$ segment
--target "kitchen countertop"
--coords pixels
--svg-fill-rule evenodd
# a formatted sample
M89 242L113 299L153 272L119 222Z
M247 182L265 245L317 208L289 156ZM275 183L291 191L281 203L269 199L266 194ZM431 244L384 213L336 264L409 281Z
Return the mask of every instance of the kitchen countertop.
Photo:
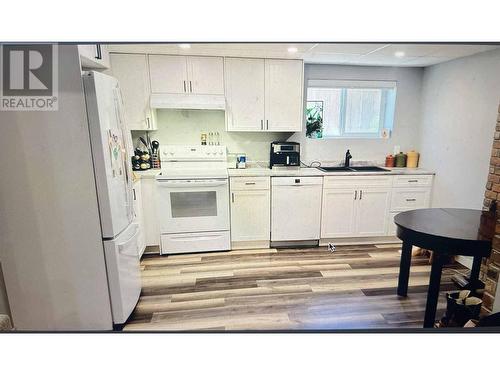
M154 178L161 172L161 169L147 169L149 170L139 171L133 171L133 172L137 179Z
M325 172L313 167L304 167L292 169L281 168L273 169L257 164L253 164L244 169L228 168L228 173L229 177L251 177L268 176L272 177L283 176L354 176L381 175L433 175L436 173L420 168L384 168L389 170L386 172ZM151 169L143 171L134 171L135 176L139 179L147 179L154 178L162 171L159 169Z
M253 165L245 169L228 168L229 177L248 177L269 176L273 177L280 176L345 176L390 175L425 175L434 174L436 173L420 168L390 168L382 167L389 170L386 172L325 172L313 167L304 167L293 169L272 169L261 166Z

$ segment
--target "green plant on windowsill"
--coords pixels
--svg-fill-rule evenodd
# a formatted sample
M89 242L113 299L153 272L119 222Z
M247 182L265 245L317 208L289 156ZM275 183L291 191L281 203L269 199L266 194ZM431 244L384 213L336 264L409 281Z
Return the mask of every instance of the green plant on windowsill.
M306 136L309 138L322 138L323 125L322 110L323 112L322 103L314 103L309 102L306 111Z

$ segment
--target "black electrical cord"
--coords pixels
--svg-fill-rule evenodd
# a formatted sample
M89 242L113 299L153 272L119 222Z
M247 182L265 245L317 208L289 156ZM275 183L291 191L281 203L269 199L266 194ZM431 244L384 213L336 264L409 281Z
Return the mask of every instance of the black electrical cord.
M313 164L318 164L314 167L319 167L321 166L321 162L319 161L313 161L308 165L305 163L301 161L301 164L305 166L305 167L309 167L309 168L313 167Z

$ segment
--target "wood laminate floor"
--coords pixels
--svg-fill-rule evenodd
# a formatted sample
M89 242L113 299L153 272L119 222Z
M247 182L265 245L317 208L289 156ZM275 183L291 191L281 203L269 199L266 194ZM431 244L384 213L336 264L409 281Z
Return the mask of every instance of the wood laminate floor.
M333 254L324 247L303 249L264 249L167 256L147 255L141 262L143 286L139 302L124 330L156 331L223 330L312 330L386 328L422 328L430 269L428 257L413 256L408 298L397 297L396 292L401 246L397 244L380 245L338 246ZM466 273L466 268L457 263L443 269L437 318L441 317L445 308L445 291L456 289L449 278L457 272Z

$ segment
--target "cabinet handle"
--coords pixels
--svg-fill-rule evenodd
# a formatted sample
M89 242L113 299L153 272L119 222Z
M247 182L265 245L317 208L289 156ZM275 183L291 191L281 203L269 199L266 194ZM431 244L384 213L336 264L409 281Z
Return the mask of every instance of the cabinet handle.
M184 87L184 92L187 92L186 87L186 82L184 79L183 83Z
M234 203L234 193L231 193L232 197L232 203Z
M417 200L414 198L409 198L405 200L408 202L412 202Z
M354 200L358 199L357 198L357 191L356 189L355 194Z
M362 197L362 190L360 190L360 198L359 198L361 201Z
M266 130L268 130L269 126L268 122L270 121L266 120Z
M134 188L133 191L133 197L134 201L138 200L136 198L136 192Z
M246 182L245 185L254 185L257 183L253 182Z
M96 44L96 50L97 56L96 54L96 59L100 60L102 59L102 55L101 46L100 44Z
M418 180L414 180L416 179L412 180L408 180L408 182L418 182Z
M150 129L150 120L148 116L146 119L147 124L147 128Z
M189 81L190 92L192 93L193 92L192 87L192 81Z
M261 121L261 130L265 129L264 128L264 123L262 119Z

